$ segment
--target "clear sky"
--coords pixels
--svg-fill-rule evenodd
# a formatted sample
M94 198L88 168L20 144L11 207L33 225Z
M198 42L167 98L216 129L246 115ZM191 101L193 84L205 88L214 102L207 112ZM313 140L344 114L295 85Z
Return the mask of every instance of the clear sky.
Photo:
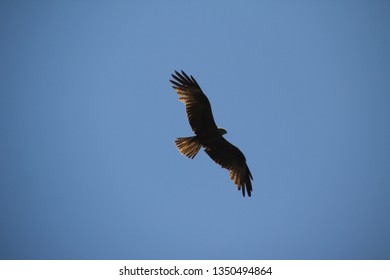
M1 1L0 6L0 259L390 259L390 1L178 1ZM185 158L175 149L174 138L192 135L185 112L169 82L173 70L184 70L195 77L210 100L217 125L229 131L225 137L244 153L254 178L252 198L243 197L229 178L228 171L218 166L202 151L192 160Z

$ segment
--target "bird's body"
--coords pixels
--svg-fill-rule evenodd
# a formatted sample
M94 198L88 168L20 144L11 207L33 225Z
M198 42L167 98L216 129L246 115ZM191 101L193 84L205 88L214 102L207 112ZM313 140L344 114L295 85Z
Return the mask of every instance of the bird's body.
M213 117L210 103L207 97L202 91L195 79L191 76L187 76L183 71L180 73L175 70L175 75L171 75L174 79L171 83L179 96L179 100L185 103L188 119L195 136L189 137L177 138L175 142L180 152L189 158L194 158L203 145L205 151L216 163L229 170L230 176L240 191L241 188L243 196L245 196L245 190L251 197L252 188L251 179L253 179L250 171L246 163L246 159L243 153L236 147L227 141L223 136L227 132L222 128L218 128Z

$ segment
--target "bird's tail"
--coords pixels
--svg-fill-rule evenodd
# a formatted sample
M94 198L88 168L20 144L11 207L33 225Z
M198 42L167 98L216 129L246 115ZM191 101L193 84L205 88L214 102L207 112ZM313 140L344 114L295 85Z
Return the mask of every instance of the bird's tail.
M177 138L175 141L177 147L182 154L189 158L193 159L201 148L201 144L197 136L192 136L194 137L187 137Z

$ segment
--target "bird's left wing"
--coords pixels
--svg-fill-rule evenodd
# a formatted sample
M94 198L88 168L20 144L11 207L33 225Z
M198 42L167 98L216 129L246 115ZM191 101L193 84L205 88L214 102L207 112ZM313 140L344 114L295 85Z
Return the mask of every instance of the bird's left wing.
M222 167L229 170L230 179L236 184L239 191L241 188L243 196L245 196L245 189L249 196L251 196L252 188L252 182L253 178L251 173L246 163L246 159L244 155L240 150L222 137L217 140L207 144L205 150L205 151L210 157L213 160Z

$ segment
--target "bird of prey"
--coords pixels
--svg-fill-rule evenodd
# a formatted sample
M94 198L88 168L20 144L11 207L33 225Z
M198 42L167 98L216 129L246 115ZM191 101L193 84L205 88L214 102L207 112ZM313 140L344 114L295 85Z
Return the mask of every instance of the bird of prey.
M245 198L245 190L249 196L251 196L252 188L251 178L253 180L251 173L246 163L246 159L244 155L240 150L225 139L223 135L227 133L225 129L217 127L213 117L210 103L208 99L201 89L197 82L192 76L188 76L184 71L179 72L175 71L175 74L172 74L173 80L170 80L179 97L179 100L185 104L186 111L189 122L195 136L178 138L175 141L177 147L182 154L189 158L193 159L202 146L209 157L223 168L229 170L230 178L242 193Z

